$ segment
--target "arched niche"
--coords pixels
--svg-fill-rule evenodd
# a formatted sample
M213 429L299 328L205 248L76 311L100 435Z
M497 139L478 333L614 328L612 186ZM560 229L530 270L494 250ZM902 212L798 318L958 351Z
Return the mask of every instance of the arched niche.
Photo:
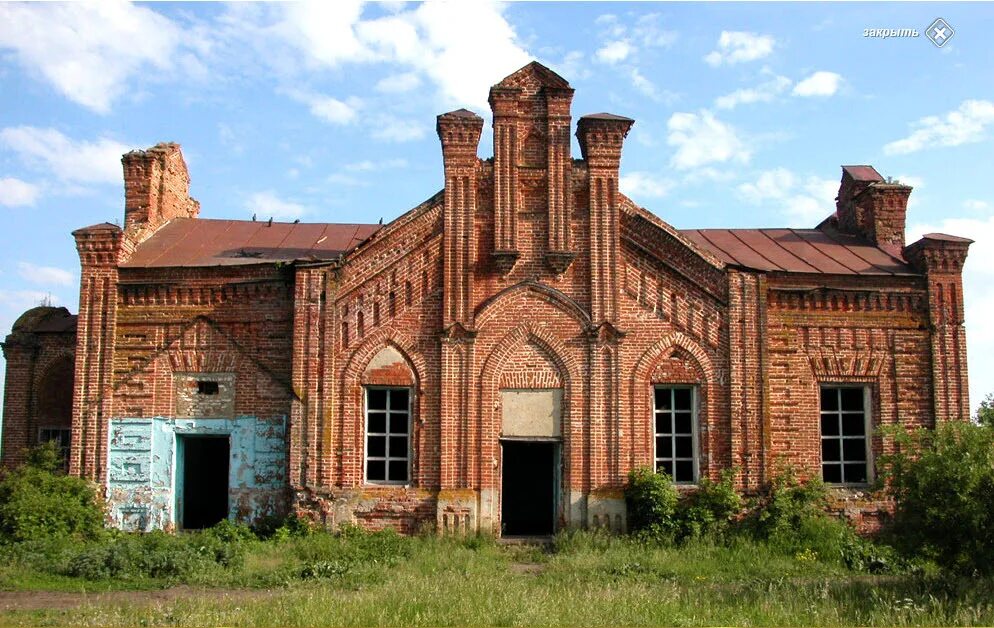
M387 345L374 355L365 368L360 379L362 385L409 387L415 386L416 380L413 368L404 355L394 345Z
M55 360L44 370L38 382L37 388L35 412L37 426L70 427L72 414L72 401L75 363L72 355L66 355Z

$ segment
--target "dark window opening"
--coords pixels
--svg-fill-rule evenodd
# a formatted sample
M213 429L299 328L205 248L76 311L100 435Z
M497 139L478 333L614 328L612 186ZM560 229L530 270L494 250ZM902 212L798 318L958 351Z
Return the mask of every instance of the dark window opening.
M210 527L227 518L228 514L229 467L230 445L228 436L179 436L178 451L179 465L183 468L180 477L182 484L179 491L179 523L183 529L201 529Z
M205 395L215 395L219 394L219 384L217 381L203 380L198 380L197 383L198 394Z
M821 454L823 480L828 483L837 484L866 484L869 480L867 445L867 414L865 406L865 388L849 386L826 386L821 388L820 412Z
M372 482L407 483L409 475L410 435L410 390L406 388L366 388L366 480Z
M694 443L696 418L694 415L693 388L689 386L679 386L663 387L654 388L654 426L655 470L666 472L676 483L692 483L696 481L696 449Z
M553 534L556 510L556 476L557 442L503 441L502 447L501 512L501 528L503 536L543 536Z

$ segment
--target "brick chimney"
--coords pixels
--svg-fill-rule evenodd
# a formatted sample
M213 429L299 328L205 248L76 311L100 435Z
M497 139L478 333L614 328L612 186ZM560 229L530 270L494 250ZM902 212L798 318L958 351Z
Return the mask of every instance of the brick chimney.
M898 182L887 181L871 166L842 166L843 173L837 200L837 218L839 231L861 236L883 248L899 254L904 247L907 204L912 188Z
M199 202L189 196L189 173L179 145L174 143L160 143L146 150L131 151L122 157L125 187L125 232L134 243L142 241L172 219L182 217L196 218L199 213Z

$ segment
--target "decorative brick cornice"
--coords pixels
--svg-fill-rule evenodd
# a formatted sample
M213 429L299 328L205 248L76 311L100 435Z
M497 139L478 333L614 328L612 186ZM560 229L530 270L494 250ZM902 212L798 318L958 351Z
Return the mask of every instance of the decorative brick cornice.
M545 255L547 265L557 274L562 274L567 270L575 258L577 253L565 251L548 251Z
M123 239L123 232L120 227L107 223L79 229L71 233L76 239L77 250L83 267L115 266L119 263L122 251Z
M957 274L961 273L972 240L943 234L927 234L922 238L904 249L904 257L923 273L950 273Z
M808 354L808 359L815 377L821 381L844 380L851 378L874 378L878 376L885 361L885 355L868 350L856 353L822 350Z
M610 114L597 114L589 116L585 116L579 119L577 126L576 136L579 142L583 159L587 162L590 168L598 168L615 169L619 167L623 142L635 120Z
M926 294L913 292L893 292L870 290L846 290L821 287L820 288L791 290L781 289L772 289L768 291L768 305L771 310L790 311L848 312L925 312L927 305Z
M440 338L443 342L457 344L461 344L472 343L475 339L477 334L476 330L465 328L461 323L457 322L444 329L440 334Z
M509 273L513 268L520 256L520 252L512 250L494 250L491 254L495 271L502 275Z
M599 324L590 325L586 330L588 338L592 343L599 345L618 345L628 333L618 329L611 323L606 321Z

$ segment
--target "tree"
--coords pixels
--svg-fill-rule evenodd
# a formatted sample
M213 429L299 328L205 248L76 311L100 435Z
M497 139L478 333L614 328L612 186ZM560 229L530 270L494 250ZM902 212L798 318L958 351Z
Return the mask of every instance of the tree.
M976 421L981 425L994 428L994 393L988 393L981 402L976 415Z
M964 422L942 422L934 430L920 429L911 432L895 431L896 453L886 456L883 461L889 490L896 501L895 526L896 539L904 550L935 560L941 566L963 573L994 573L994 537L990 534L994 526L994 429Z

